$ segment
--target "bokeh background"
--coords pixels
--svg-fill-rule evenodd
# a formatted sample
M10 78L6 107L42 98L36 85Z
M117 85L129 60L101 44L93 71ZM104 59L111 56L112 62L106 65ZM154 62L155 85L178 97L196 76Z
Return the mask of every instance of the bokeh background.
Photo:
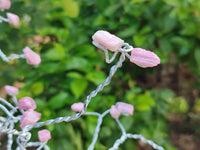
M91 43L91 36L98 30L106 30L122 38L127 42L135 47L140 47L154 51L161 59L161 65L154 68L149 68L143 69L131 63L127 60L121 69L119 69L113 78L111 84L104 89L102 93L98 94L91 102L88 107L88 111L96 111L101 113L108 109L118 101L123 101L134 105L135 109L133 116L119 117L127 132L138 133L162 146L167 150L198 150L200 145L200 53L200 0L165 0L12 0L12 6L10 10L4 12L0 12L0 16L6 16L6 12L12 12L19 15L22 24L17 28L5 23L0 23L0 48L8 55L12 53L22 53L22 49L26 46L28 46L41 55L42 62L39 67L28 66L25 60L18 60L8 63L6 63L0 60L0 77L1 97L5 97L5 93L2 87L6 84L13 85L20 87L20 93L17 97L30 96L34 98L38 106L37 111L42 113L42 119L39 121L44 121L61 116L65 116L75 114L70 109L71 104L78 102L83 102L86 96L98 85L103 82L109 72L110 67L115 63L109 65L105 63L104 53L96 48ZM84 116L77 120L67 123L63 123L43 127L50 130L53 138L47 144L54 150L85 150L91 142L96 125L97 118L90 116ZM97 142L95 148L97 150L105 150L112 146L115 140L121 136L119 128L113 119L109 116L106 116ZM120 146L120 149L127 150L133 149L140 150L153 150L150 146L144 144L138 141L128 139L125 143ZM6 136L1 135L2 144L0 149L4 149L6 145ZM32 141L37 141L37 128L32 131Z

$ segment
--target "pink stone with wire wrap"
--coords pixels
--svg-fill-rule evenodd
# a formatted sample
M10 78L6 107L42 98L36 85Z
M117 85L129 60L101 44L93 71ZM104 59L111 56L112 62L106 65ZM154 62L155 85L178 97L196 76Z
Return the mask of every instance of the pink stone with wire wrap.
M92 37L93 41L97 43L107 49L114 52L115 51L116 51L121 47L124 42L125 41L116 36L106 31L100 30L96 32Z

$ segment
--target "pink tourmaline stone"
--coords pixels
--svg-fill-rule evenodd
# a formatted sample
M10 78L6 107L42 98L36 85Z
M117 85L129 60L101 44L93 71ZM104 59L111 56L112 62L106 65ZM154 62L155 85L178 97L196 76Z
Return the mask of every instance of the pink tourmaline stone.
M51 135L49 130L45 129L38 131L38 133L39 141L42 142L49 141L47 140L51 139Z
M80 102L78 103L74 103L71 107L72 110L75 111L80 112L84 106L84 104Z
M120 111L117 109L115 105L112 105L110 110L110 114L114 119L118 119L120 115Z
M35 112L37 111L29 110L27 111L25 111L22 116L21 121L20 127L23 129L23 128L28 125L32 125L35 124L39 119L40 121L41 116L41 113Z
M32 109L32 110L36 109L36 105L34 100L30 97L24 97L18 101L18 106L20 110L23 109L23 110L27 110Z
M10 9L11 5L11 4L10 0L0 0L0 9L2 10L6 9Z
M145 68L146 67L153 67L159 64L160 64L160 60L158 56L154 53L150 51L140 48L133 48L133 51L132 49L131 54L130 61L141 67Z
M13 86L6 85L5 87L4 87L7 93L7 94L11 95L15 95L18 94L18 88L17 88Z
M121 46L124 42L124 40L123 40L118 37L114 35L109 33L109 32L101 30L97 31L92 37L93 41L97 43L105 48L110 50L113 51L117 51Z
M10 24L13 24L15 26L19 26L19 17L15 14L11 13L7 13L7 16Z
M117 110L121 113L125 115L132 115L133 113L133 105L128 104L123 102L117 102L115 106L116 106Z
M28 63L33 65L37 65L41 63L41 60L40 55L39 55L31 50L29 47L25 47L23 50L23 51L25 55L25 57Z

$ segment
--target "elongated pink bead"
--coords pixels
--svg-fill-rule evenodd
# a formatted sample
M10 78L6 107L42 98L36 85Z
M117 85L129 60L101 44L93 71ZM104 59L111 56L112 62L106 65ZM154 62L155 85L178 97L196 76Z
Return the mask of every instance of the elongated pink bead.
M105 48L110 50L113 51L117 51L121 46L124 42L124 40L123 40L118 37L114 35L109 33L109 32L101 30L97 31L92 37L93 41L97 43Z
M154 53L150 51L140 48L133 48L133 51L132 49L131 54L130 61L141 67L145 68L146 67L153 67L159 64L160 64L160 60L158 56Z
M17 88L13 86L6 85L4 88L5 88L7 94L11 95L15 95L19 93L18 88Z
M10 24L13 24L15 26L19 26L19 17L15 14L11 13L7 13L7 16Z
M116 106L117 110L121 113L125 115L132 115L133 113L133 108L134 110L133 105L128 104L123 102L117 102L115 106Z
M36 109L36 105L34 100L30 97L24 97L18 101L18 106L20 110L24 109L22 110L27 110L32 109L32 110Z
M74 103L71 107L72 110L75 111L80 112L84 106L84 104L80 102L76 103Z
M23 50L23 51L25 55L25 57L28 63L33 65L37 65L41 63L41 60L40 55L39 55L31 50L29 47L25 47Z
M47 140L51 139L51 134L49 130L45 129L38 131L38 133L39 141L42 142L49 141Z
M0 9L2 10L6 9L10 9L11 5L11 4L10 0L0 0Z
M35 124L39 119L40 121L41 116L41 113L35 112L37 111L29 110L27 111L25 111L22 116L21 121L20 127L23 129L23 128L28 125L32 125Z
M110 111L110 115L113 117L111 118L118 119L120 115L120 111L117 109L115 105L112 105Z

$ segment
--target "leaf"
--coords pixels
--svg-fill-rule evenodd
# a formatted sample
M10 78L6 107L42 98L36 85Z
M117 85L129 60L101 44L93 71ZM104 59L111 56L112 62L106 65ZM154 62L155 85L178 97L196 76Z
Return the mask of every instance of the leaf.
M50 60L63 60L61 59L65 58L65 51L64 47L60 44L55 43L54 46L54 48L49 50L49 51L46 52L45 56Z
M33 95L38 95L42 93L44 89L44 86L42 82L38 82L34 83L31 87L31 89L33 93Z
M144 43L146 39L146 36L144 35L134 35L133 38L135 45L135 46L142 47L142 46Z
M64 62L64 64L62 64L62 68L63 67L67 70L75 69L83 71L85 71L90 68L90 64L87 59L86 59L79 57L73 57L69 59Z
M106 78L106 76L104 72L102 71L96 71L98 70L90 72L86 75L86 77L87 79L97 85L102 84Z
M66 104L69 99L69 94L64 92L60 92L60 93L51 98L48 103L51 108L53 109L57 109L62 107Z
M72 18L74 18L78 16L79 14L79 7L78 3L74 0L63 0L62 3L62 7L66 13L67 15L68 16Z
M133 102L134 102L135 109L139 111L146 111L150 110L151 107L155 105L155 102L153 98L147 93L146 94L142 94L137 96Z
M87 79L86 81L83 77L82 79L77 79L73 80L70 84L70 88L72 92L75 96L77 98L79 98L84 92L87 87L88 84Z

